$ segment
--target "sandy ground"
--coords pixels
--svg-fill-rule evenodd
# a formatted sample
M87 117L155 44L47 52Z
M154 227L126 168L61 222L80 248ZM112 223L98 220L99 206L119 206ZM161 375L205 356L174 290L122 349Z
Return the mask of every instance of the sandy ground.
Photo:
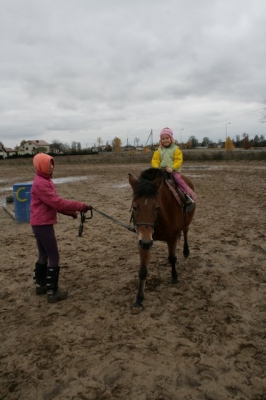
M79 220L59 215L56 231L61 259L61 275L60 286L69 290L69 298L57 304L48 304L45 296L36 296L32 278L36 254L35 239L28 223L18 224L0 207L1 230L0 353L0 399L41 400L104 400L111 399L144 400L202 399L211 400L237 399L259 400L266 399L266 195L266 163L187 163L182 171L194 181L198 199L197 211L189 232L190 256L187 260L182 257L182 242L178 251L180 284L171 285L171 270L167 260L166 244L155 241L147 282L145 308L139 315L132 314L131 309L137 292L139 259L135 234L95 213L92 220L85 222L83 237L78 237ZM125 223L130 223L131 188L128 183L128 171L136 176L149 166L144 164L104 165L69 164L56 166L55 178L76 177L68 182L56 183L58 193L66 198L84 201ZM33 180L33 171L30 160L29 165L14 167L2 162L0 166L0 202L10 193L14 183Z

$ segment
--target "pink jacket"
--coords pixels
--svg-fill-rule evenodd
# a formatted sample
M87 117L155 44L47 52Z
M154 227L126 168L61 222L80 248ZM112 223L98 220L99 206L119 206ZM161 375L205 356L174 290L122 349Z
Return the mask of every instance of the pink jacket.
M83 211L84 203L69 200L59 197L56 191L55 186L51 179L51 176L37 169L36 170L36 174L33 183L31 191L30 218L30 224L34 226L47 225L52 225L57 223L57 212L67 215L75 215L75 211ZM51 159L53 157L47 156Z

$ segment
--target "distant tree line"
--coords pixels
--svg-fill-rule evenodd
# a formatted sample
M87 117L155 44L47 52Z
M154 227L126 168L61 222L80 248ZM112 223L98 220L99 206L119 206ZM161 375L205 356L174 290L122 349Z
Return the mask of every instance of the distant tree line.
M232 138L228 137L232 143L229 147L232 151L232 145L233 145L233 148L241 148L246 149L262 147L266 147L266 140L264 136L262 135L260 136L256 135L253 140L249 138L249 134L245 133L243 133L241 139L240 135L236 135L235 139L230 139ZM189 149L189 148L208 147L226 147L226 142L222 142L220 139L217 143L212 142L208 137L204 137L201 143L194 137L196 136L191 136L188 141L189 142L183 143L182 142L181 147Z
M81 143L76 141L72 141L71 145L55 140L50 144L50 153L53 154L81 155L90 154L98 154L102 152L110 152L119 153L126 150L131 152L132 154L138 150L145 154L150 151L152 151L159 146L158 142L149 146L138 146L139 138L134 138L134 146L128 144L123 147L121 139L117 137L113 139L111 145L108 141L104 144L103 139L99 136L92 147L88 147L82 148ZM235 148L241 148L245 149L266 147L266 138L262 135L256 135L253 140L249 138L249 134L243 133L241 138L238 134L233 140L228 136L225 142L218 140L218 142L214 142L206 136L201 142L194 136L190 136L187 142L177 143L183 149L207 148L209 147L213 148L217 147L222 148L222 146L226 150L232 150ZM28 157L32 155L27 154L22 156L17 155L13 155L9 157ZM27 141L22 140L20 145L23 145ZM39 148L38 151L45 151L46 149ZM0 147L5 146L0 140ZM18 145L14 148L17 149Z

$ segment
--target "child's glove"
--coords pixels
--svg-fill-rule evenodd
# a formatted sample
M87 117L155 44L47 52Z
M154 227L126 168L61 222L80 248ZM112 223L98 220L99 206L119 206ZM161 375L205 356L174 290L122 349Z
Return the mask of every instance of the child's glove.
M71 215L73 219L77 219L78 215L78 214L79 213L74 211Z
M92 206L88 205L84 203L82 211L85 213L90 210L92 210Z

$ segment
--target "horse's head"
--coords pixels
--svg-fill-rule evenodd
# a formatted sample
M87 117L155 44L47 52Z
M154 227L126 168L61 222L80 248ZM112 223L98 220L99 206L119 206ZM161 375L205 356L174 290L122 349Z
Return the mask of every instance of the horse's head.
M153 235L154 227L157 216L159 210L159 206L157 198L157 194L159 187L162 182L162 177L155 177L153 173L155 169L150 169L141 174L138 180L133 177L133 175L129 174L129 182L133 190L132 213L132 218L138 237L138 241L139 245L142 250L149 250L153 243ZM146 174L149 170L152 174Z

